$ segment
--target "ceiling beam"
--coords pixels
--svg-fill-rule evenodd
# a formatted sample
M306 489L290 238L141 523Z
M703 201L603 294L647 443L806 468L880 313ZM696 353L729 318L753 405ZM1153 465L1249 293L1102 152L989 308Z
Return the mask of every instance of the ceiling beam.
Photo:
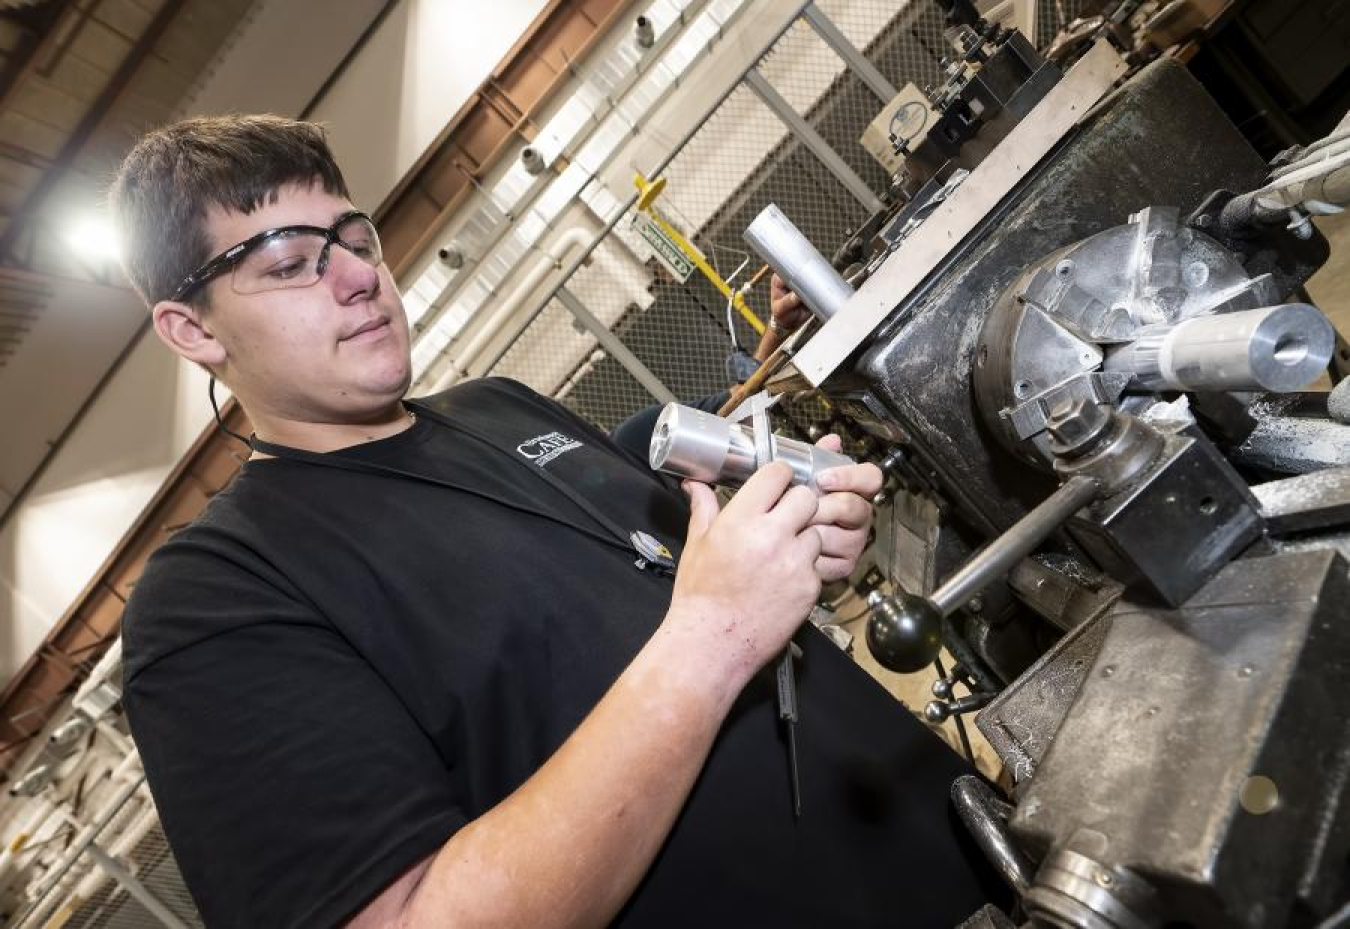
M154 48L165 31L185 5L186 0L166 0L89 109L68 137L47 171L29 192L0 237L0 262L7 259L26 225L38 211L47 197L66 175L78 155Z
M20 28L24 36L12 51L0 75L0 108L2 108L10 91L29 70L41 49L54 37L55 26L67 11L74 6L76 0L53 0L26 10L6 11L6 19Z

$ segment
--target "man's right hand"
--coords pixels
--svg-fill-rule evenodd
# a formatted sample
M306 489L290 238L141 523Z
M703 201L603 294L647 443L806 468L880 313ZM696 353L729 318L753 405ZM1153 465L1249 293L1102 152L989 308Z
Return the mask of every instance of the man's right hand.
M726 682L738 692L752 675L778 653L808 614L819 595L821 583L814 566L821 553L821 536L811 523L816 514L818 498L808 487L791 487L792 470L779 461L758 470L721 512L712 487L696 482L684 482L691 505L689 529L675 583L673 598L664 625L689 643L691 661L701 662L711 671L727 675Z

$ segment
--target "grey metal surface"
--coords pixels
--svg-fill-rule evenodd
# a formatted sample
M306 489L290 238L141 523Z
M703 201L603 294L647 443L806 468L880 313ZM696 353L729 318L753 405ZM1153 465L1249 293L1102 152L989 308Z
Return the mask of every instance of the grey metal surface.
M1034 922L1070 929L1153 929L1160 922L1156 917L1156 892L1147 882L1126 869L1106 866L1089 856L1069 848L1060 848L1049 854L1036 874L1035 885L1025 898L1025 905Z
M976 725L997 753L1017 785L1024 785L1036 771L1086 678L1110 626L1109 615L1106 611L1114 600L1103 603L1100 611L1087 618L1058 642L976 716Z
M1250 404L1248 411L1256 420L1256 427L1241 445L1232 453L1236 461L1271 472L1289 474L1303 474L1327 468L1350 465L1350 425L1325 418L1319 414L1325 409L1323 395L1293 395L1281 397L1264 397Z
M1268 278L1248 275L1236 255L1209 237L1178 225L1176 207L1150 207L1131 216L1129 223L1100 232L1066 248L1053 251L1029 266L995 303L980 339L979 357L986 360L973 373L983 419L1011 451L1049 459L1048 439L1042 434L1049 411L1065 398L1090 398L1118 404L1126 387L1175 388L1177 365L1171 363L1178 334L1198 320L1220 313L1225 321L1278 298ZM1206 376L1213 381L1213 325L1201 325L1198 351ZM1236 347L1245 363L1253 341L1248 338ZM1205 381L1186 368L1187 379L1202 387ZM1169 375L1164 377L1158 367L1167 364ZM1138 411L1141 398L1127 403ZM1262 338L1257 347L1275 347Z
M857 201L870 211L883 209L882 201L839 155L769 82L757 69L751 68L745 75L744 82L792 132L794 136L814 154Z
M1254 486L1250 489L1259 503L1261 515L1269 532L1276 534L1296 533L1342 526L1350 527L1350 467L1332 468Z
M827 320L834 316L853 294L853 289L833 267L827 259L818 252L776 204L768 204L746 230L743 237L753 250L778 273L785 283L820 320Z
M1329 395L1327 404L1329 416L1337 422L1343 424L1350 424L1350 377L1344 377L1332 390Z
M1120 583L1076 558L1058 553L1046 553L1021 561L1008 575L1008 585L1020 601L1062 631L1067 632L1100 613L1120 596L1122 587Z
M1343 864L1350 847L1350 820L1344 815L1350 760L1340 682L1350 665L1350 623L1345 622L1350 576L1345 558L1325 549L1243 559L1230 564L1181 609L1167 609L1124 600L1109 614L1109 628L1087 679L1022 795L1012 821L1013 832L1034 851L1071 845L1085 829L1099 838L1089 852L1099 863L1147 875L1163 897L1168 917L1205 925L1250 927L1283 926L1297 912L1327 912L1346 890ZM1274 804L1253 801L1253 777L1265 777L1279 794Z

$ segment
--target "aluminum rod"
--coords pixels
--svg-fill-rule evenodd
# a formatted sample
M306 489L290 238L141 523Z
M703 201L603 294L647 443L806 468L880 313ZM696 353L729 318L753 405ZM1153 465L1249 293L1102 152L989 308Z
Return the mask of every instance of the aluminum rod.
M840 57L854 74L867 85L884 104L889 104L899 92L862 53L848 40L834 23L812 2L803 11L803 18L816 32Z
M791 105L778 92L756 68L751 68L745 75L744 82L836 178L860 204L873 213L883 210L885 205L866 183L845 163L841 157Z
M1065 482L1059 489L973 557L935 591L929 599L942 615L949 615L995 580L1009 571L1077 511L1093 501L1098 492L1096 483L1088 478L1077 475Z
M106 852L97 843L91 843L86 850L92 859L123 889L165 926L171 929L189 929L189 925L176 915L157 897L120 861Z
M561 286L556 293L558 299L582 326L595 336L608 353L651 394L662 404L676 402L677 398L622 342L616 335L588 310L580 300L565 286Z
M823 321L828 321L852 297L854 290L774 203L770 203L750 224L742 236L755 252L777 271L790 290L796 293L811 311Z

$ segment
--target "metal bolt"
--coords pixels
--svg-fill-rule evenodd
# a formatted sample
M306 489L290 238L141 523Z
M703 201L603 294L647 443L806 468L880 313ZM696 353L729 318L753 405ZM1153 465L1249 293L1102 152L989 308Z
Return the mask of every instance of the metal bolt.
M1093 402L1084 398L1073 398L1059 401L1052 410L1046 424L1046 428L1052 438L1051 449L1056 455L1071 456L1087 450L1110 426L1112 415L1109 406Z

